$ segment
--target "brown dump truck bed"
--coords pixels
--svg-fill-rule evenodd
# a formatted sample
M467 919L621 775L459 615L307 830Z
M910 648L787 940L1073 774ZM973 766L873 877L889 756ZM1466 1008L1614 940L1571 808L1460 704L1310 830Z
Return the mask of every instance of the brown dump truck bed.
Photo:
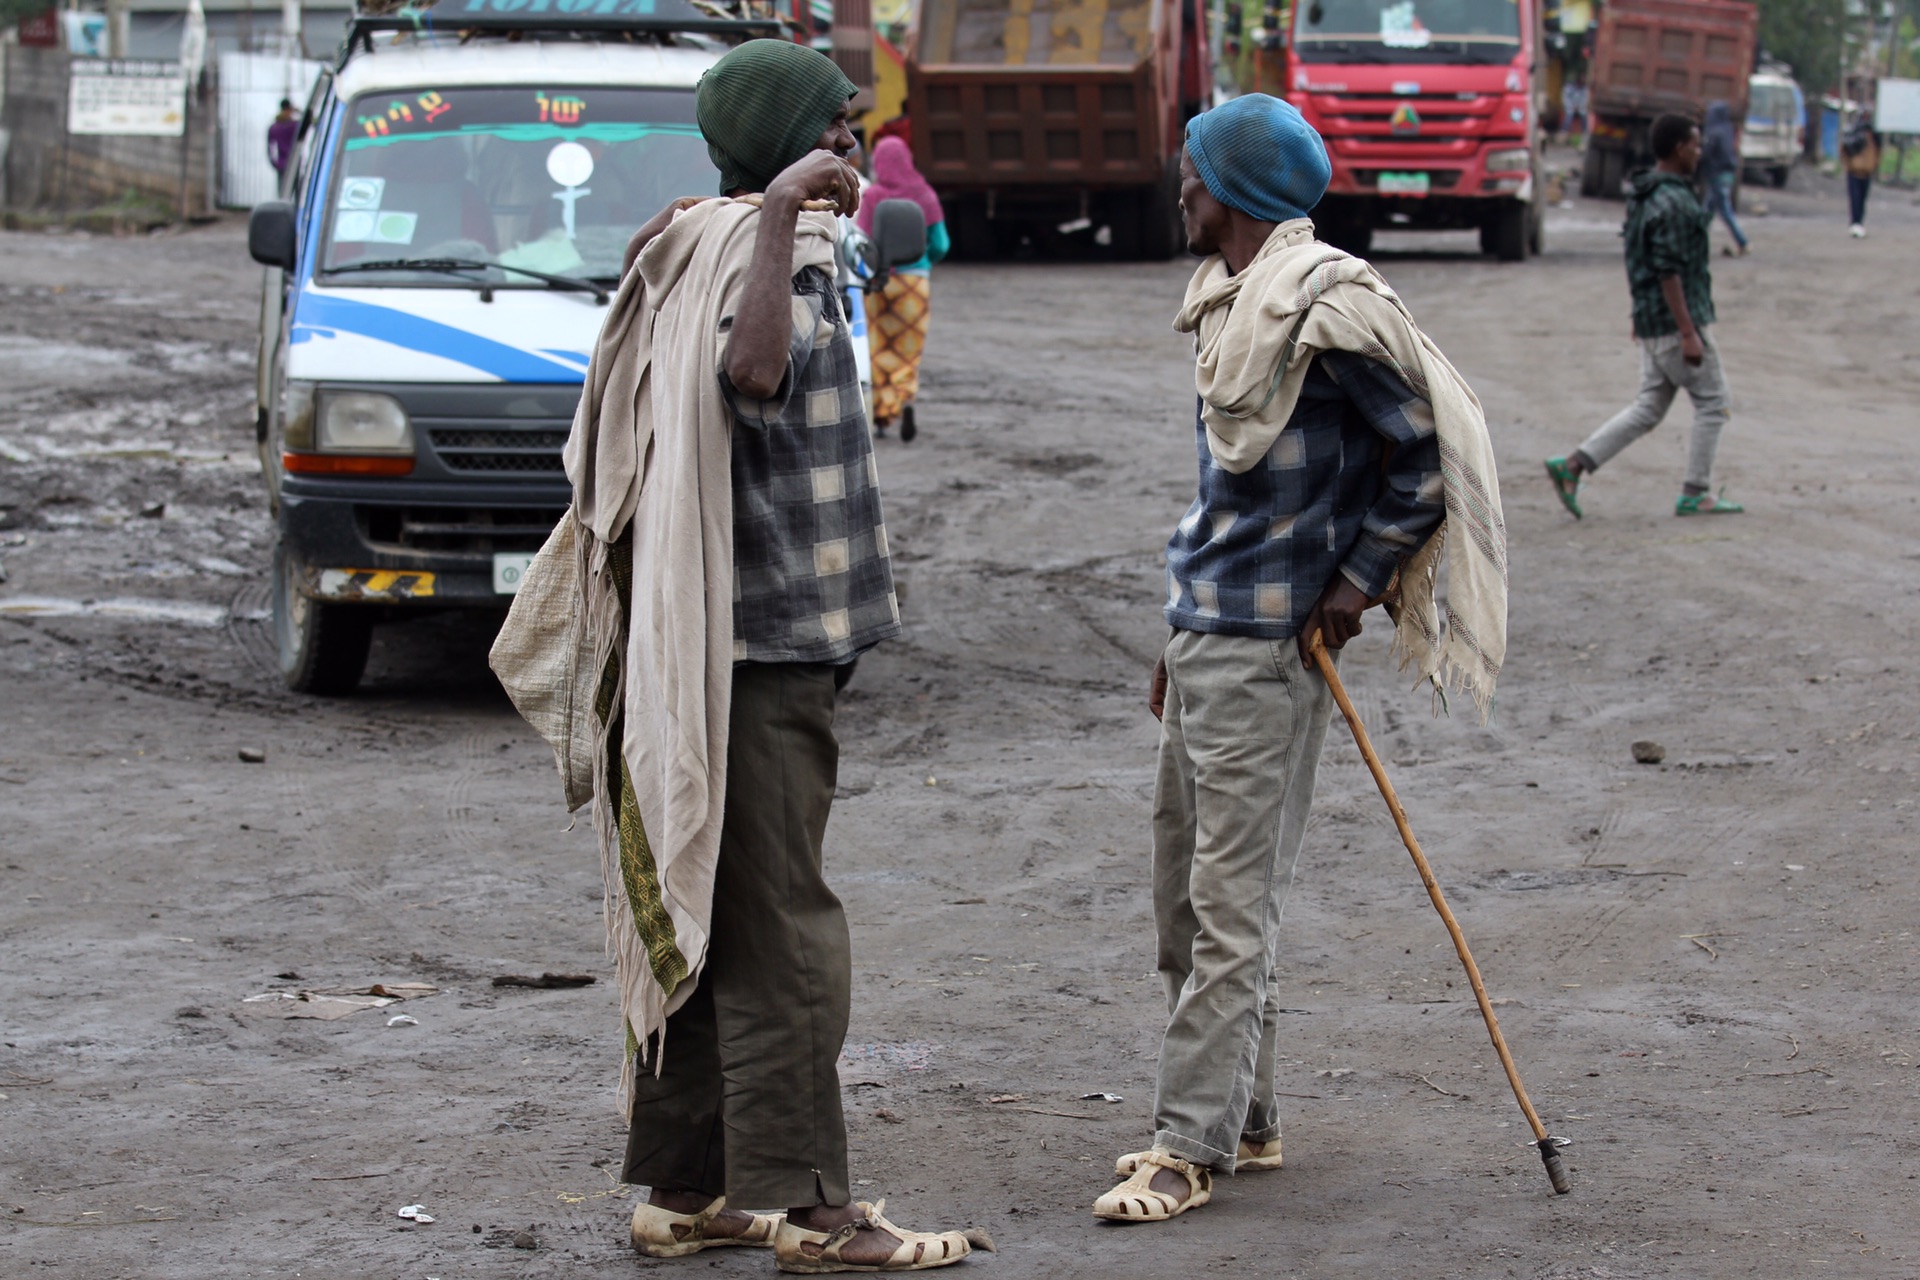
M1603 9L1590 78L1590 107L1596 115L1650 116L1669 111L1698 116L1707 103L1727 102L1736 121L1744 118L1748 94L1748 76L1753 65L1757 20L1755 5L1737 0L1610 0Z
M1165 180L1170 133L1177 141L1178 40L1171 42L1166 58L1154 58L1158 22L1179 21L1178 0L925 0L909 67L909 97L916 161L925 175L943 190L1066 185L1094 189L1159 183Z
M926 0L921 10L921 39L916 52L922 65L988 67L1105 66L1129 71L1147 57L1152 48L1154 0Z

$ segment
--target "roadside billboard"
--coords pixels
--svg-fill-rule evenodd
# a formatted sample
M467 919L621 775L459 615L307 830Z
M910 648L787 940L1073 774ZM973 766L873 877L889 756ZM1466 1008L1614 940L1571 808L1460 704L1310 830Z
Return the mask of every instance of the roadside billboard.
M1920 135L1920 80L1884 78L1879 81L1873 128L1882 133Z
M71 65L68 111L68 133L85 135L182 136L185 125L186 80L179 63L138 61L75 59Z

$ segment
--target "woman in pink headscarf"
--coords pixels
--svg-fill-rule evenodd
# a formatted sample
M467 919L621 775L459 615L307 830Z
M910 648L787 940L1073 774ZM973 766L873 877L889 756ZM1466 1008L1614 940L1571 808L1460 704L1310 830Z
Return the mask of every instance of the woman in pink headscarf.
M897 137L881 137L872 150L873 181L863 192L857 220L863 231L871 235L873 213L883 199L910 199L921 207L928 225L928 253L918 261L893 270L878 294L869 294L867 305L872 362L873 413L876 432L881 435L898 420L902 440L911 440L916 432L912 407L917 394L920 362L929 328L931 267L947 255L950 243L940 202L932 187L914 167L909 146Z

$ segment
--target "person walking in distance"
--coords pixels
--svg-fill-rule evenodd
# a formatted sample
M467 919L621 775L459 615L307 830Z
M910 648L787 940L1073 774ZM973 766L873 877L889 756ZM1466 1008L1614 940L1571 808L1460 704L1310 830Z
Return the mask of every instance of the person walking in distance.
M1749 241L1734 211L1734 195L1738 185L1740 164L1736 135L1727 104L1721 100L1709 104L1702 136L1702 155L1699 168L1704 181L1708 209L1725 222L1735 241L1735 247L1727 250L1728 256L1745 256L1749 250Z
M1882 151L1882 137L1874 128L1872 117L1863 115L1849 131L1842 145L1842 151L1849 205L1850 233L1854 238L1864 238L1867 233L1864 225L1867 203L1872 183L1880 167Z
M1505 541L1490 443L1477 399L1369 264L1316 240L1309 213L1325 192L1331 170L1322 139L1292 105L1264 94L1244 94L1188 123L1179 200L1189 251L1203 257L1174 326L1196 337L1198 495L1168 541L1165 617L1173 630L1152 675L1148 705L1161 723L1153 815L1153 892L1159 969L1170 1012L1158 1063L1152 1147L1117 1159L1118 1185L1094 1201L1096 1217L1131 1223L1164 1221L1210 1201L1215 1174L1281 1167L1281 1115L1275 1091L1279 987L1273 977L1281 916L1302 842L1333 698L1306 655L1315 636L1336 651L1360 631L1362 614L1397 590L1399 640L1421 677L1445 673L1487 707L1505 648ZM1443 547L1448 557L1449 623L1442 641L1433 578ZM1468 524L1438 535L1456 517Z
M1563 85L1561 133L1564 142L1577 146L1587 131L1588 124L1587 117L1588 89L1583 79L1576 75L1570 74Z
M915 437L914 408L919 382L919 370L930 326L930 276L932 267L943 259L951 247L943 209L933 188L914 166L909 145L899 137L884 137L875 142L872 155L873 179L865 191L857 221L863 233L873 234L873 213L884 199L908 199L920 206L927 225L927 252L918 260L890 271L880 292L868 294L874 426L881 435L897 421L903 442Z
M1700 131L1690 118L1669 113L1656 119L1650 135L1657 167L1636 179L1623 231L1626 267L1632 302L1633 332L1641 347L1642 383L1635 401L1601 426L1571 454L1546 459L1546 472L1565 508L1578 519L1583 513L1579 496L1585 479L1661 422L1680 389L1688 391L1694 410L1687 468L1675 515L1735 514L1744 506L1710 492L1717 447L1730 411L1730 394L1712 329L1716 316L1712 295L1708 230L1712 219L1693 194L1692 179L1703 149Z
M267 132L267 149L269 162L277 174L284 175L289 165L298 134L298 119L292 101L283 98L280 102L277 114Z

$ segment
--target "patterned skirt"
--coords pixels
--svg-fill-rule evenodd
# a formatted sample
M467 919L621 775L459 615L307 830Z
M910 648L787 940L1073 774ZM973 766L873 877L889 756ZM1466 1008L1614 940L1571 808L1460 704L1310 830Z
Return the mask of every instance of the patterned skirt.
M917 399L920 363L928 333L930 314L930 279L926 274L890 274L880 294L867 296L868 319L872 364L873 413L877 424L887 424L899 419L903 408Z

